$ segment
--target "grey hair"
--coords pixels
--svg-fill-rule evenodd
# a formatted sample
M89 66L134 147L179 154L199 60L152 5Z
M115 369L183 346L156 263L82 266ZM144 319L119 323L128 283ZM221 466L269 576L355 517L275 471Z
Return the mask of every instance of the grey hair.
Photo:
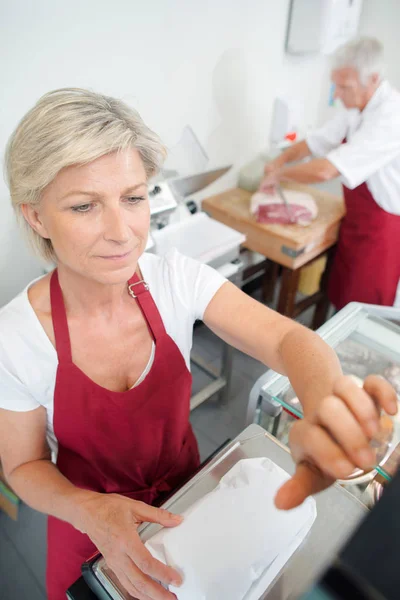
M384 51L383 46L378 39L371 37L362 37L351 41L342 46L337 49L332 58L332 66L335 70L347 67L352 67L356 69L359 74L361 84L366 85L369 79L373 74L377 74L381 80L384 73Z
M18 220L24 229L31 245L38 255L46 261L55 262L56 256L50 240L42 238L27 222L23 216L21 208L22 204L38 205L43 191L54 179L63 168L77 164L86 164L104 155L132 147L138 150L148 177L155 175L161 167L166 154L165 148L156 134L146 126L138 112L120 100L80 88L65 88L50 92L41 97L37 103L22 119L8 141L5 158L5 177L10 190L12 203Z

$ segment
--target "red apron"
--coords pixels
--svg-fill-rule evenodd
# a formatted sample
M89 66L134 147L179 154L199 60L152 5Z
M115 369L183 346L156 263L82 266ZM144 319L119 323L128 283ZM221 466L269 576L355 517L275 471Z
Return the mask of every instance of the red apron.
M125 392L110 391L93 382L73 362L66 313L56 270L52 276L50 285L52 316L59 364L57 372L54 399L54 429L58 444L57 466L61 473L78 487L103 493L116 493L151 504L164 493L169 492L195 471L200 463L196 439L189 423L190 399L192 379L181 353L175 343L167 334L160 315L150 293L136 275L127 283L135 284L132 289L156 344L154 362L148 375L138 386ZM65 522L49 516L48 528L47 591L49 600L65 600L67 588L81 575L81 564L97 550L87 535L81 533Z
M338 243L329 283L329 299L338 311L351 301L382 305L393 306L397 287L400 277L400 216L386 212L376 203L365 182L352 190L343 185L346 210L346 214L341 225Z

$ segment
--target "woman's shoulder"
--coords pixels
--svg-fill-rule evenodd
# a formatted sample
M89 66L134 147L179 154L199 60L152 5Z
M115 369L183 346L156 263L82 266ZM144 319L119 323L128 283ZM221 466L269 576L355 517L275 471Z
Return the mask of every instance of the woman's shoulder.
M9 361L13 362L13 358L17 357L18 361L23 356L29 357L34 360L35 354L40 347L43 333L31 299L31 296L35 304L44 306L45 302L45 295L42 290L46 287L47 276L32 282L6 305L0 308L0 361L3 365Z
M26 289L21 292L4 306L0 308L0 339L5 338L14 330L24 326L25 322L29 317L29 303L27 289Z
M24 288L21 292L5 305L0 308L0 336L4 335L21 328L25 328L28 323L34 321L35 314L34 305L43 304L45 296L44 291L47 286L48 289L48 275L34 280Z
M41 281L35 280L6 305L0 309L0 407L18 411L31 410L46 401L47 391L51 386L57 367L57 356L38 319L29 298L30 290L41 289L35 285Z
M168 276L174 279L187 275L190 273L192 274L201 268L201 263L200 263L194 259L182 254L176 249L176 248L172 248L162 255L153 254L149 252L145 252L140 259L139 264L150 273L155 276Z

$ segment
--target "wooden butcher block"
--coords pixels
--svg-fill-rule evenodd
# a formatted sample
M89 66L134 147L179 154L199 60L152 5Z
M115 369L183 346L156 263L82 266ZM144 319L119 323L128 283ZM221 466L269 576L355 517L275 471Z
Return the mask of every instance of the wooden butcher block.
M258 252L271 260L289 268L296 269L302 266L335 244L337 240L341 220L345 213L343 198L310 186L294 183L284 183L281 187L308 193L313 197L318 207L318 217L307 227L296 225L266 224L257 223L256 218L250 212L250 203L251 193L239 188L235 188L214 196L204 199L202 205L203 210L213 218L245 234L247 238L244 246L250 250Z

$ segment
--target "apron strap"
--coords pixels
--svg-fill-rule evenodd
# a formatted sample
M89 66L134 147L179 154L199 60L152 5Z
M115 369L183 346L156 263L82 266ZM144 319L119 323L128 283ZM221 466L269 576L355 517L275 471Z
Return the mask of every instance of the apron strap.
M155 341L166 333L165 327L158 309L149 290L149 285L144 280L140 279L136 272L128 282L128 293L135 299L139 306Z
M59 282L57 270L52 273L50 284L50 292L52 319L57 353L60 362L72 362L72 353L66 311L61 288ZM129 293L137 302L141 310L150 331L155 341L166 333L166 331L160 314L150 293L148 284L142 280L135 274L128 282L128 289Z
M52 274L50 281L50 292L52 319L55 338L56 349L58 356L59 362L72 362L72 356L70 339L66 311L61 288L59 284L57 269L55 269Z

